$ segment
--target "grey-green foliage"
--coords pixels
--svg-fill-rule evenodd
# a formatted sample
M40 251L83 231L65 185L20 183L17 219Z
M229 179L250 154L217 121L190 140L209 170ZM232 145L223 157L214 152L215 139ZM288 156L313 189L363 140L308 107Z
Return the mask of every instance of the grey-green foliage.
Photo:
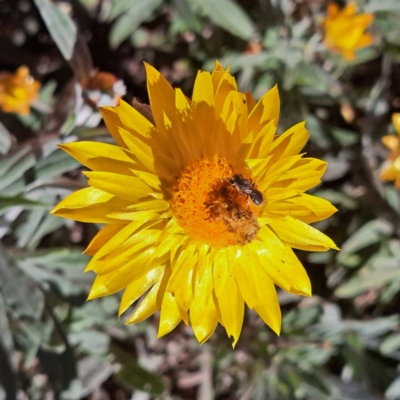
M133 0L125 1L126 0L118 2L112 2L112 7L108 19L111 20L118 16L118 20L114 24L109 38L111 48L115 48L131 35L145 21L154 14L155 10L162 4L162 0Z
M77 28L76 26L65 12L60 9L59 6L53 3L49 0L34 0L35 3L50 33L52 38L56 43L62 54L66 60L70 60L72 57L75 44L77 37Z
M400 289L399 194L392 184L376 185L379 165L386 155L378 139L389 130L389 113L398 108L399 89L395 78L400 58L398 13L400 9L397 1L366 0L358 2L363 11L375 13L373 46L359 50L353 63L327 51L322 44L324 9L316 6L315 2L211 0L81 0L82 10L72 2L35 1L50 35L75 74L71 82L50 82L42 88L40 98L29 116L2 119L0 127L0 236L3 240L0 251L0 384L11 399L19 389L29 399L42 399L48 393L65 400L80 399L102 391L106 380L136 398L195 398L208 400L213 392L216 398L290 400L371 400L400 398L399 363L400 359L399 298ZM90 37L92 24L85 25L85 17L93 24L111 25L107 44L116 55L111 64L98 53L99 67L114 65L116 71L124 71L133 91L146 86L134 69L144 61L155 61L162 66L175 86L181 83L188 95L198 66L211 71L217 58L235 74L241 91L251 90L256 100L277 83L281 99L280 132L304 119L310 134L310 145L303 151L330 162L322 184L313 193L330 201L339 208L339 213L315 226L334 238L343 252L299 254L311 277L315 294L311 300L279 292L283 313L283 331L279 339L251 312L247 314L238 348L232 353L229 341L219 327L207 345L199 347L188 329L180 327L166 338L156 340L157 317L135 326L125 326L117 319L119 295L85 302L94 278L93 272L82 273L89 257L81 253L95 232L96 228L53 216L48 212L62 198L85 185L79 172L80 164L55 146L63 140L104 140L105 128L77 127L77 102L82 100L79 71L94 72L90 56L79 47L77 21L81 30ZM28 372L33 364L48 378L47 384ZM68 68L56 57L49 65L57 71ZM16 129L20 125L32 133L28 140ZM261 45L254 51L245 49L250 42ZM126 58L121 58L119 51L126 51L129 45L138 47L128 49ZM372 171L366 155L375 156ZM346 106L353 114L345 119ZM56 124L46 124L48 115ZM21 365L12 364L21 355ZM86 10L88 14L80 20L80 13Z

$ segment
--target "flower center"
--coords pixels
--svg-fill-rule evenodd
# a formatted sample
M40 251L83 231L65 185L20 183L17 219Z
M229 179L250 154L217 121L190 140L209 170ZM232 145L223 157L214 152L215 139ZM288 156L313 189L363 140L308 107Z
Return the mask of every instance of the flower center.
M238 183L242 178L246 188L254 184L237 173L225 158L214 156L213 158L205 159L196 162L185 169L180 178L171 190L171 208L180 225L193 240L210 245L217 248L221 248L233 245L243 245L252 241L258 233L259 225L257 221L258 209Z

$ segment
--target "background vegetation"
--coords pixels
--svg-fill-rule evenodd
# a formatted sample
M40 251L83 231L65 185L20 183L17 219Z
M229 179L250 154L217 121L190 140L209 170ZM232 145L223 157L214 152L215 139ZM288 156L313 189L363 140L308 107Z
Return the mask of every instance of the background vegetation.
M0 112L0 399L112 399L283 400L287 399L344 400L400 399L400 218L400 196L392 183L382 184L378 171L388 152L379 140L385 134L394 133L390 114L400 111L400 2L396 0L358 0L359 10L375 14L371 31L375 44L359 51L353 63L327 50L321 42L327 3L323 0L76 0L51 2L47 0L0 0L0 71L13 71L21 65L28 65L34 78L43 83L39 98L28 116ZM201 347L183 324L166 337L157 341L157 315L135 326L125 326L117 317L119 295L89 302L85 300L94 276L82 273L88 258L81 254L99 227L53 217L48 211L67 194L86 185L77 162L56 147L57 143L84 139L111 141L91 102L81 103L90 93L81 80L95 68L115 74L127 87L126 99L148 103L143 60L157 67L173 85L182 87L189 96L197 69L211 69L216 59L230 65L242 91L250 90L257 99L277 82L282 102L281 131L304 119L312 137L306 149L308 155L330 161L324 181L314 192L336 204L339 213L317 225L342 248L342 252L313 253L297 252L312 280L314 297L308 298L279 293L284 315L282 336L278 339L253 312L247 312L242 334L234 352L222 327Z

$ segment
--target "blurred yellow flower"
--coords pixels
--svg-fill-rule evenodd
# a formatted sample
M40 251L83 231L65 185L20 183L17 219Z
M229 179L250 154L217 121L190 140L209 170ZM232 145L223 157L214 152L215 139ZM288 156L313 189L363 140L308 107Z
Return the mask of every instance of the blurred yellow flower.
M397 132L397 136L393 135L389 135L382 137L382 141L386 147L388 147L391 151L387 160L383 165L380 175L381 180L386 181L395 181L395 187L400 190L400 113L394 113L392 116L392 121L394 125Z
M357 7L355 3L351 2L345 6L341 11L337 4L328 4L327 16L324 22L324 37L323 41L326 48L332 51L336 51L349 61L353 61L355 57L355 50L371 45L373 41L373 37L364 31L372 24L374 16L371 14L362 14L356 15Z
M138 323L161 309L158 335L162 336L174 329L181 320L191 325L200 344L208 340L219 322L224 326L234 346L240 336L246 303L279 335L281 326L281 315L275 284L289 292L307 296L311 296L311 286L306 271L291 248L313 251L324 251L337 248L332 240L308 224L327 218L337 210L326 200L303 193L319 183L326 168L326 162L299 154L309 137L304 123L297 124L279 136L275 136L280 106L277 87L272 88L257 104L250 94L239 93L234 77L217 62L213 73L198 71L191 100L179 89L173 89L163 76L151 66L146 65L148 91L154 124L126 102L121 101L117 107L104 107L100 109L107 127L119 146L90 142L80 142L61 145L63 149L91 170L85 173L89 186L70 195L54 208L52 214L80 221L105 224L87 248L86 253L93 256L86 269L98 273L88 299L112 294L125 288L119 310L120 316L142 296L141 301L126 323Z
M22 66L17 69L15 73L0 73L0 107L4 112L17 113L21 115L28 115L30 111L30 106L38 97L38 92L41 86L40 82L36 81L30 74L28 67Z

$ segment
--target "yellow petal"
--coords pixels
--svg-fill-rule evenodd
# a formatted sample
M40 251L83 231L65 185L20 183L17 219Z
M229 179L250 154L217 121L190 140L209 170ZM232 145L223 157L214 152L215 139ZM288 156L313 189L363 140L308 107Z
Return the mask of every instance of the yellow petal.
M394 135L386 135L388 136L383 136L381 139L382 143L391 150L394 151L398 149L399 149L400 145L399 137ZM400 125L400 120L399 123Z
M303 193L299 190L295 190L284 188L277 188L271 187L273 188L269 188L264 192L265 196L268 200L268 202L278 202L292 198L294 198L299 196Z
M380 173L380 179L383 181L392 181L396 179L399 174L399 173L395 167L394 163L392 161L388 161L383 164L382 169Z
M124 140L127 145L134 155L134 156L138 163L139 163L149 171L154 173L154 160L153 153L151 147L142 140L129 133L129 132L122 128L120 128L119 131L121 136ZM138 169L133 166L130 168Z
M199 71L195 81L192 99L193 118L197 123L198 133L203 140L203 146L207 143L206 140L213 129L215 121L215 113L214 92L210 73L205 71Z
M161 307L160 320L159 324L159 328L157 337L159 338L165 335L173 330L179 323L182 319L180 310L174 295L166 290Z
M151 188L138 178L109 172L101 172L94 171L90 172L83 172L88 178L88 184L107 193L111 194L132 202L136 202L147 197L152 190Z
M328 5L327 12L328 18L332 18L336 17L339 13L340 10L339 9L338 5L334 3L329 3Z
M342 49L340 52L342 56L350 62L355 60L355 51L351 49Z
M293 203L294 207L298 206L305 207L310 210L311 214L306 216L299 216L299 219L306 223L310 223L323 220L329 217L333 214L338 211L330 202L325 199L319 197L306 194L302 192L302 194L293 198L286 199L288 203ZM295 212L290 215L296 218L296 214Z
M174 126L175 124L174 90L164 77L154 68L145 62L145 64L147 79L147 85L151 108L152 112L157 128L166 135L168 135L168 130L165 124L164 114L165 114Z
M261 98L253 109L249 117L248 130L257 133L261 129L269 122L274 120L278 122L279 118L280 102L278 89L276 85L271 89Z
M51 212L53 214L65 218L71 218L81 222L102 223L115 223L120 224L125 223L105 216L109 213L117 209L122 209L130 204L127 200L122 199L96 188L90 187L76 191L69 195L56 206Z
M304 146L309 138L309 134L305 127L305 121L297 124L290 128L282 134L275 140L271 146L270 151L276 151L284 142L284 150L282 153L281 157L287 157L297 155Z
M119 127L123 126L123 125L114 107L107 106L105 107L99 107L99 111L101 114L108 130L120 147L127 148L119 133Z
M223 76L224 72L224 70L222 66L219 61L216 60L215 66L213 71L211 75L212 77L213 86L214 90L214 93L216 93L218 87Z
M266 324L278 335L280 334L281 326L281 312L278 298L274 284L263 269L254 269L255 287L259 301L259 305L255 309L255 310Z
M89 244L83 253L83 254L94 255L98 251L115 235L123 228L125 227L125 224L111 224L105 226L101 229L99 231L94 237Z
M146 184L157 191L161 191L161 183L160 178L156 175L152 173L136 170L131 170L132 173L140 179Z
M160 309L161 303L159 300L160 293L164 294L165 286L165 280L160 278L154 285L149 292L144 298L140 304L130 318L126 322L126 324L137 323L142 321L146 319Z
M174 249L180 249L185 243L188 240L186 236L182 235L179 235L169 234L165 237L160 236L157 246L154 253L154 257L160 257L165 254L168 253Z
M258 258L265 271L276 284L285 290L289 291L293 288L308 295L311 295L311 287L309 278L304 268L297 258L288 246L284 245L278 237L268 227L264 226L260 228L258 236L262 241L261 243L257 241L253 241L251 245L256 249Z
M149 260L145 258L150 256L146 253L141 255L132 261L124 265L117 269L115 269L110 272L103 274L98 273L93 283L92 287L88 296L88 300L92 300L101 297L113 294L127 287L127 285L136 280L141 278L153 268L160 266L157 262L156 266L152 264L149 266Z
M200 279L200 274L196 275L194 299L191 306L190 311L191 322L195 336L199 342L201 344L208 340L214 331L220 318L219 313L214 303L214 299L212 294L213 290L213 280L212 265L210 264L205 267L204 272Z
M115 109L122 124L119 124L119 128L125 128L125 131L129 132L130 136L133 136L139 138L148 138L155 129L154 125L145 117L138 111L133 107L121 99L119 103ZM121 135L119 130L119 135L129 148L130 146ZM129 136L125 136L126 139Z
M297 161L301 159L302 155L298 155L285 158L281 159L275 162L265 173L265 177L259 185L259 190L264 191L275 182L283 178L289 179L290 177L286 178L285 173L291 169L295 165Z
M96 142L86 142L82 141L59 145L60 148L69 154L81 163L92 170L112 172L129 175L131 174L130 169L136 167L135 156L128 151L120 147L104 143Z
M392 116L392 122L395 127L397 133L400 135L400 113L393 113Z
M248 250L248 247L244 246L228 253L232 257L228 259L229 263L233 265L233 269L236 282L240 290L242 296L244 300L250 309L253 309L259 306L259 301L256 290L253 273L253 266L247 250Z
M214 258L213 267L213 275L214 287L217 298L221 297L225 292L225 287L228 275L233 273L232 270L232 266L229 266L227 258L226 251L224 250L219 250L216 254Z
M203 143L201 135L198 132L198 126L193 116L193 111L188 100L180 89L175 89L175 104L177 113L176 118L176 127L171 134L176 135L174 139L177 145L174 155L174 160L178 159L182 161L183 165L187 165L202 157L203 147Z
M113 269L123 267L124 264L131 262L139 256L143 257L143 252L149 250L148 248L155 246L161 233L160 229L152 229L150 225L150 230L144 227L132 235L119 246L108 254L103 256L101 260L105 262L106 266L101 271L102 275L113 270ZM149 223L145 224L149 226Z
M90 261L85 270L85 272L92 270L97 272L99 267L101 266L100 259L114 250L118 247L123 243L141 227L145 223L142 221L135 221L126 225L107 242L105 244L96 254Z
M222 112L224 104L226 98L231 91L237 91L237 87L236 82L234 77L227 72L221 72L220 80L216 89L215 90L215 115L217 120ZM213 84L214 82L214 75L213 77Z
M250 114L256 105L256 102L254 98L250 92L248 91L244 94L246 95L248 111L248 114Z
M144 221L157 220L169 218L173 215L169 211L163 212L153 210L131 211L126 211L114 212L106 215L114 220L119 220L127 222L130 221Z
M355 15L357 10L357 6L354 2L350 2L342 9L340 13L342 17L351 17Z
M159 326L158 337L163 336L168 333L176 327L182 319L183 315L187 319L187 313L184 313L177 303L175 297L170 293L165 290L167 286L171 275L171 269L169 265L165 268L165 271L161 285L158 293L157 300L157 304L161 304L160 322ZM189 321L185 321L186 324Z
M174 295L179 306L185 311L189 310L193 297L193 289L194 269L197 262L197 255L195 252L195 245L190 245L186 249L182 250L173 268L170 280L168 284L167 291Z
M244 315L244 301L240 292L233 274L229 274L226 279L226 283L218 300L222 323L226 330L228 337L230 337L232 341L232 345L234 348L239 338L242 327Z
M326 251L332 248L333 249L340 250L331 239L320 231L301 221L288 216L283 220L275 222L270 222L270 226L281 240L293 247L299 249L311 251Z
M197 266L198 274L198 278L201 280L206 268L208 268L212 269L212 264L210 265L209 266L210 256L209 254L210 248L209 244L203 243L198 246L198 261Z
M154 269L145 275L129 284L126 288L121 299L118 315L120 316L141 296L153 285L160 280L164 272L165 267L159 267Z
M369 34L363 34L359 40L356 45L356 48L363 48L369 46L373 44L374 40L373 36Z

